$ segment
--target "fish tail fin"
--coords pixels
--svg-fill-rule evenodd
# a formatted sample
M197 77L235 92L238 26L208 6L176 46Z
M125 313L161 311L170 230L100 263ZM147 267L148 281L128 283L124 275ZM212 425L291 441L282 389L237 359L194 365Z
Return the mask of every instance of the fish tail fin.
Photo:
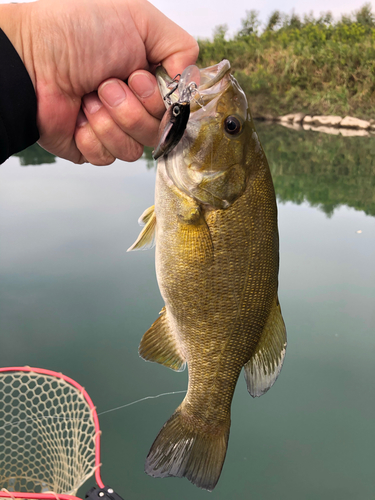
M216 429L214 433L195 428L188 421L181 410L177 409L170 419L165 423L154 442L147 457L145 467L146 473L154 477L185 477L195 485L203 489L212 491L216 485L220 476L226 454L230 425L230 418L226 425L221 427L220 430Z

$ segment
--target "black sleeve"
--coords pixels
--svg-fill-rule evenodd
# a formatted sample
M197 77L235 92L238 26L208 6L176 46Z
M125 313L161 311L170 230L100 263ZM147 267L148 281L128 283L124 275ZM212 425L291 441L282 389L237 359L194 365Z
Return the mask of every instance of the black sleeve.
M39 134L36 123L37 107L36 96L32 82L22 61L17 52L3 31L0 28L0 163L3 163L11 155L22 150L31 145L38 140Z

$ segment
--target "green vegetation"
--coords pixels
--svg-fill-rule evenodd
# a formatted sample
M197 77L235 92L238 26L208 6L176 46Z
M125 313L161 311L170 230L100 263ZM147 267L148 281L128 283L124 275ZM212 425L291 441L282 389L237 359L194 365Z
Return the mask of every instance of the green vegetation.
M200 49L199 66L204 67L215 64L224 58L229 59L237 79L248 96L251 110L255 116L267 114L278 115L295 112L326 115L333 114L344 116L349 115L361 118L375 118L375 16L372 12L370 4L366 4L352 15L345 15L335 21L329 12L315 19L312 15L305 15L303 19L295 14L288 16L277 11L272 14L263 30L256 11L249 11L243 20L241 30L229 40L226 36L227 30L226 24L216 27L212 41L208 40L199 40Z
M24 150L14 155L20 158L20 162L21 166L38 165L51 163L55 163L55 156L42 148L36 143Z

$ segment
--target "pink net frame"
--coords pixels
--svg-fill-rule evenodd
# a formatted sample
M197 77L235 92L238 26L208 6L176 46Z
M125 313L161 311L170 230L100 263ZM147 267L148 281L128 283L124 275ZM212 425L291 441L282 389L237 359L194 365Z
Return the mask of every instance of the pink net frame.
M92 438L94 441L94 449L92 452L95 456L92 471L85 476L95 475L95 480L99 488L104 488L100 473L100 434L101 434L97 412L95 407L88 393L82 386L72 379L62 374L47 369L26 367L7 367L5 368L0 368L0 377L5 377L9 374L9 380L12 380L12 376L19 374L20 379L27 374L36 378L46 376L46 381L59 382L64 383L64 387L71 388L72 394L77 393L81 395L88 406L91 417L90 425L94 431ZM52 492L14 491L9 491L0 484L0 499L5 498L15 499L46 500L81 500L73 494L58 493ZM4 409L8 408L6 401L10 399L8 387L5 382L1 387L1 395L4 400L0 401L0 409L4 414ZM34 403L27 400L27 394L22 394L23 400L23 406L26 407L26 401L29 408ZM14 435L7 441L13 441L14 445L12 449L16 448L18 436ZM3 461L10 460L17 460L10 457L4 457ZM21 394L17 390L20 384L15 384L16 388L16 393ZM55 415L54 419L60 419L61 417ZM0 449L0 456L5 451ZM17 409L11 412L17 414ZM0 439L3 439L2 434Z

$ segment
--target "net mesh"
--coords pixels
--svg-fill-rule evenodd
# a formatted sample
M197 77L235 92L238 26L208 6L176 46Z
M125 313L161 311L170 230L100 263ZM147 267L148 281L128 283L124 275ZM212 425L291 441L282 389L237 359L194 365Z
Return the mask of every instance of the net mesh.
M81 392L63 379L31 372L0 373L0 489L5 487L8 491L42 493L49 491L59 494L76 495L77 490L95 471L95 427L90 407Z

